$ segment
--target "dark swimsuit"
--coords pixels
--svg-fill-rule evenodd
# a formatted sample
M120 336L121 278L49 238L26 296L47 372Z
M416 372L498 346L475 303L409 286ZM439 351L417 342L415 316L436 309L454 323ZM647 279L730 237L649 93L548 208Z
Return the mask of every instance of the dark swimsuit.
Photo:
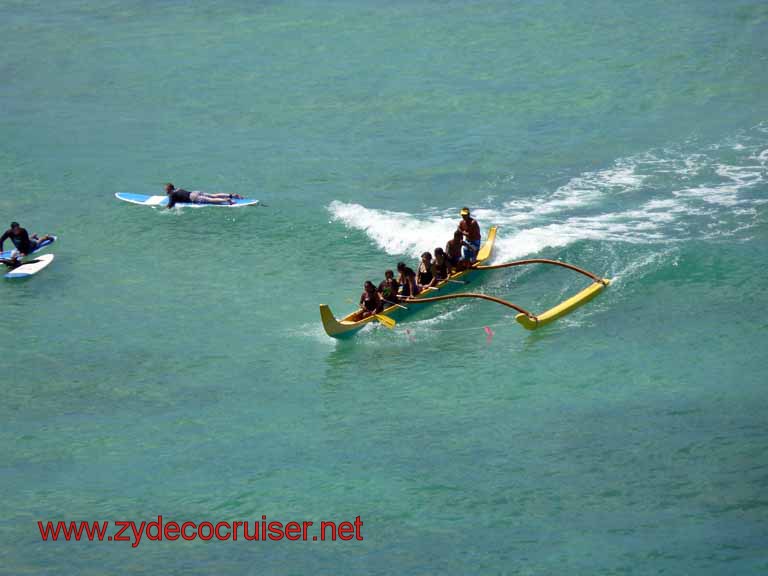
M365 310L371 312L377 312L381 310L382 306L381 302L377 295L371 295L367 292L363 292L360 301Z
M182 189L176 189L168 195L168 207L171 208L177 203L191 203L190 192Z
M22 228L21 227L19 236L13 234L11 229L8 229L0 238L0 249L7 238L10 239L18 251L24 254L30 254L37 246L38 242L31 240L26 229Z
M419 270L417 278L417 283L422 286L430 284L434 278L430 268L424 272L422 269L423 263L419 265ZM430 266L431 269L431 263Z
M406 267L402 274L402 275L405 280L405 282L401 284L401 297L410 297L416 295L411 293L411 280L415 275L412 269Z

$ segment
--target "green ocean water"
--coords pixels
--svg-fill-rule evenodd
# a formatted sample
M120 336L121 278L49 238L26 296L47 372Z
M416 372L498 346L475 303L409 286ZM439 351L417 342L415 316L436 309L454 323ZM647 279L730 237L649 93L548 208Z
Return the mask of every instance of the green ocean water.
M32 232L58 234L53 265L29 281L0 283L4 361L0 394L0 574L762 574L768 572L768 393L768 283L768 7L759 1L437 2L93 2L0 2L0 224L17 220ZM328 303L339 317L352 309L365 279L379 280L384 269L447 241L464 204L473 208L484 231L499 224L495 263L525 257L560 258L615 280L596 300L549 327L527 333L508 310L483 302L438 304L389 331L375 326L342 343L324 335L317 304ZM279 542L42 542L37 520L155 520L159 514L169 521L363 520L362 542ZM539 312L585 287L584 280L564 270L517 269L487 273L477 288ZM114 192L159 193L167 180L191 190L236 192L265 201L264 208L165 211L119 203Z

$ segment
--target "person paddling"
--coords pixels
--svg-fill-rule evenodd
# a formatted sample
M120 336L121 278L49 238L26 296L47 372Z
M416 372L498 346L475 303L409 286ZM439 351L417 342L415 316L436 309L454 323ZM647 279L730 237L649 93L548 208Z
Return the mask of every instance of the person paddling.
M460 263L462 258L463 236L458 228L454 233L453 239L449 240L446 245L445 252L448 263L452 268L460 269Z
M401 298L408 298L418 294L419 290L416 280L416 275L414 271L403 262L399 262L397 265L397 269L399 274L398 281L401 288L400 294Z
M208 204L231 205L235 203L235 199L242 199L243 197L238 194L227 194L221 193L213 194L209 194L197 191L190 192L186 190L177 188L172 183L168 183L165 187L166 194L168 195L168 201L167 208L171 209L178 203Z
M437 246L434 251L435 256L433 262L433 271L434 275L433 284L434 285L449 278L451 266L447 256L443 249Z
M421 260L418 268L416 281L420 290L422 290L433 285L434 278L432 256L430 252L424 252L421 256Z
M458 228L462 235L464 240L462 259L469 262L474 262L480 249L481 243L481 233L479 225L476 220L471 217L469 208L463 207L460 212L462 219L459 223Z
M360 298L360 306L361 310L360 319L380 313L383 309L383 304L381 299L378 294L374 285L371 281L366 281L364 284L364 290Z
M396 304L398 300L399 284L395 278L392 270L385 270L385 279L379 284L378 289L379 294L383 301L388 304Z
M22 228L18 222L12 222L9 229L4 232L0 238L0 253L2 249L5 240L10 239L22 257L23 256L30 254L38 247L41 242L51 239L51 235L46 235L41 238L36 234L30 236L26 229Z

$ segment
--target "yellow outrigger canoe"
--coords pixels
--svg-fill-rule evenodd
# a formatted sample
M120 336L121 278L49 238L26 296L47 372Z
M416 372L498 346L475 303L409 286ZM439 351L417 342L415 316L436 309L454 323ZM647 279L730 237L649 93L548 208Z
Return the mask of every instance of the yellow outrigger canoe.
M459 287L469 284L478 273L473 267L450 275L449 279L440 282L435 288L424 291L398 305L394 305L384 309L380 315L399 321L413 311L405 305L420 300L431 294L438 292L444 294ZM362 311L358 309L338 321L334 316L328 305L320 304L320 313L323 326L327 334L334 338L344 338L352 335L369 323L379 321L374 315L360 319ZM489 231L487 239L478 253L476 264L481 264L489 260L491 256L498 228L494 226Z
M471 268L454 273L434 288L428 289L413 297L401 300L400 303L387 308L377 315L360 318L362 311L356 310L340 320L336 319L328 306L324 304L320 304L320 314L324 329L329 336L336 338L344 338L352 335L371 322L379 322L391 328L399 320L411 314L413 304L424 304L451 299L472 298L490 301L509 307L517 311L516 319L525 329L534 330L559 318L592 299L610 284L610 280L599 277L581 268L561 261L545 259L529 259L494 265L486 265L492 254L498 228L494 226L489 230L488 237L478 254L477 260ZM586 276L592 280L591 284L577 294L538 316L508 301L481 293L467 292L450 294L459 287L469 285L479 272L531 264L548 264L566 268ZM438 292L440 296L430 296Z

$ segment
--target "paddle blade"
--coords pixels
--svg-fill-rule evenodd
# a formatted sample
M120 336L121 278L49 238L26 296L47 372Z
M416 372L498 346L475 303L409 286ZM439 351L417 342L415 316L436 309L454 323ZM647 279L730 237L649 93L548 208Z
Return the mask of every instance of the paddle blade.
M375 315L375 319L380 323L389 329L393 329L396 325L396 321L386 316L379 314Z

